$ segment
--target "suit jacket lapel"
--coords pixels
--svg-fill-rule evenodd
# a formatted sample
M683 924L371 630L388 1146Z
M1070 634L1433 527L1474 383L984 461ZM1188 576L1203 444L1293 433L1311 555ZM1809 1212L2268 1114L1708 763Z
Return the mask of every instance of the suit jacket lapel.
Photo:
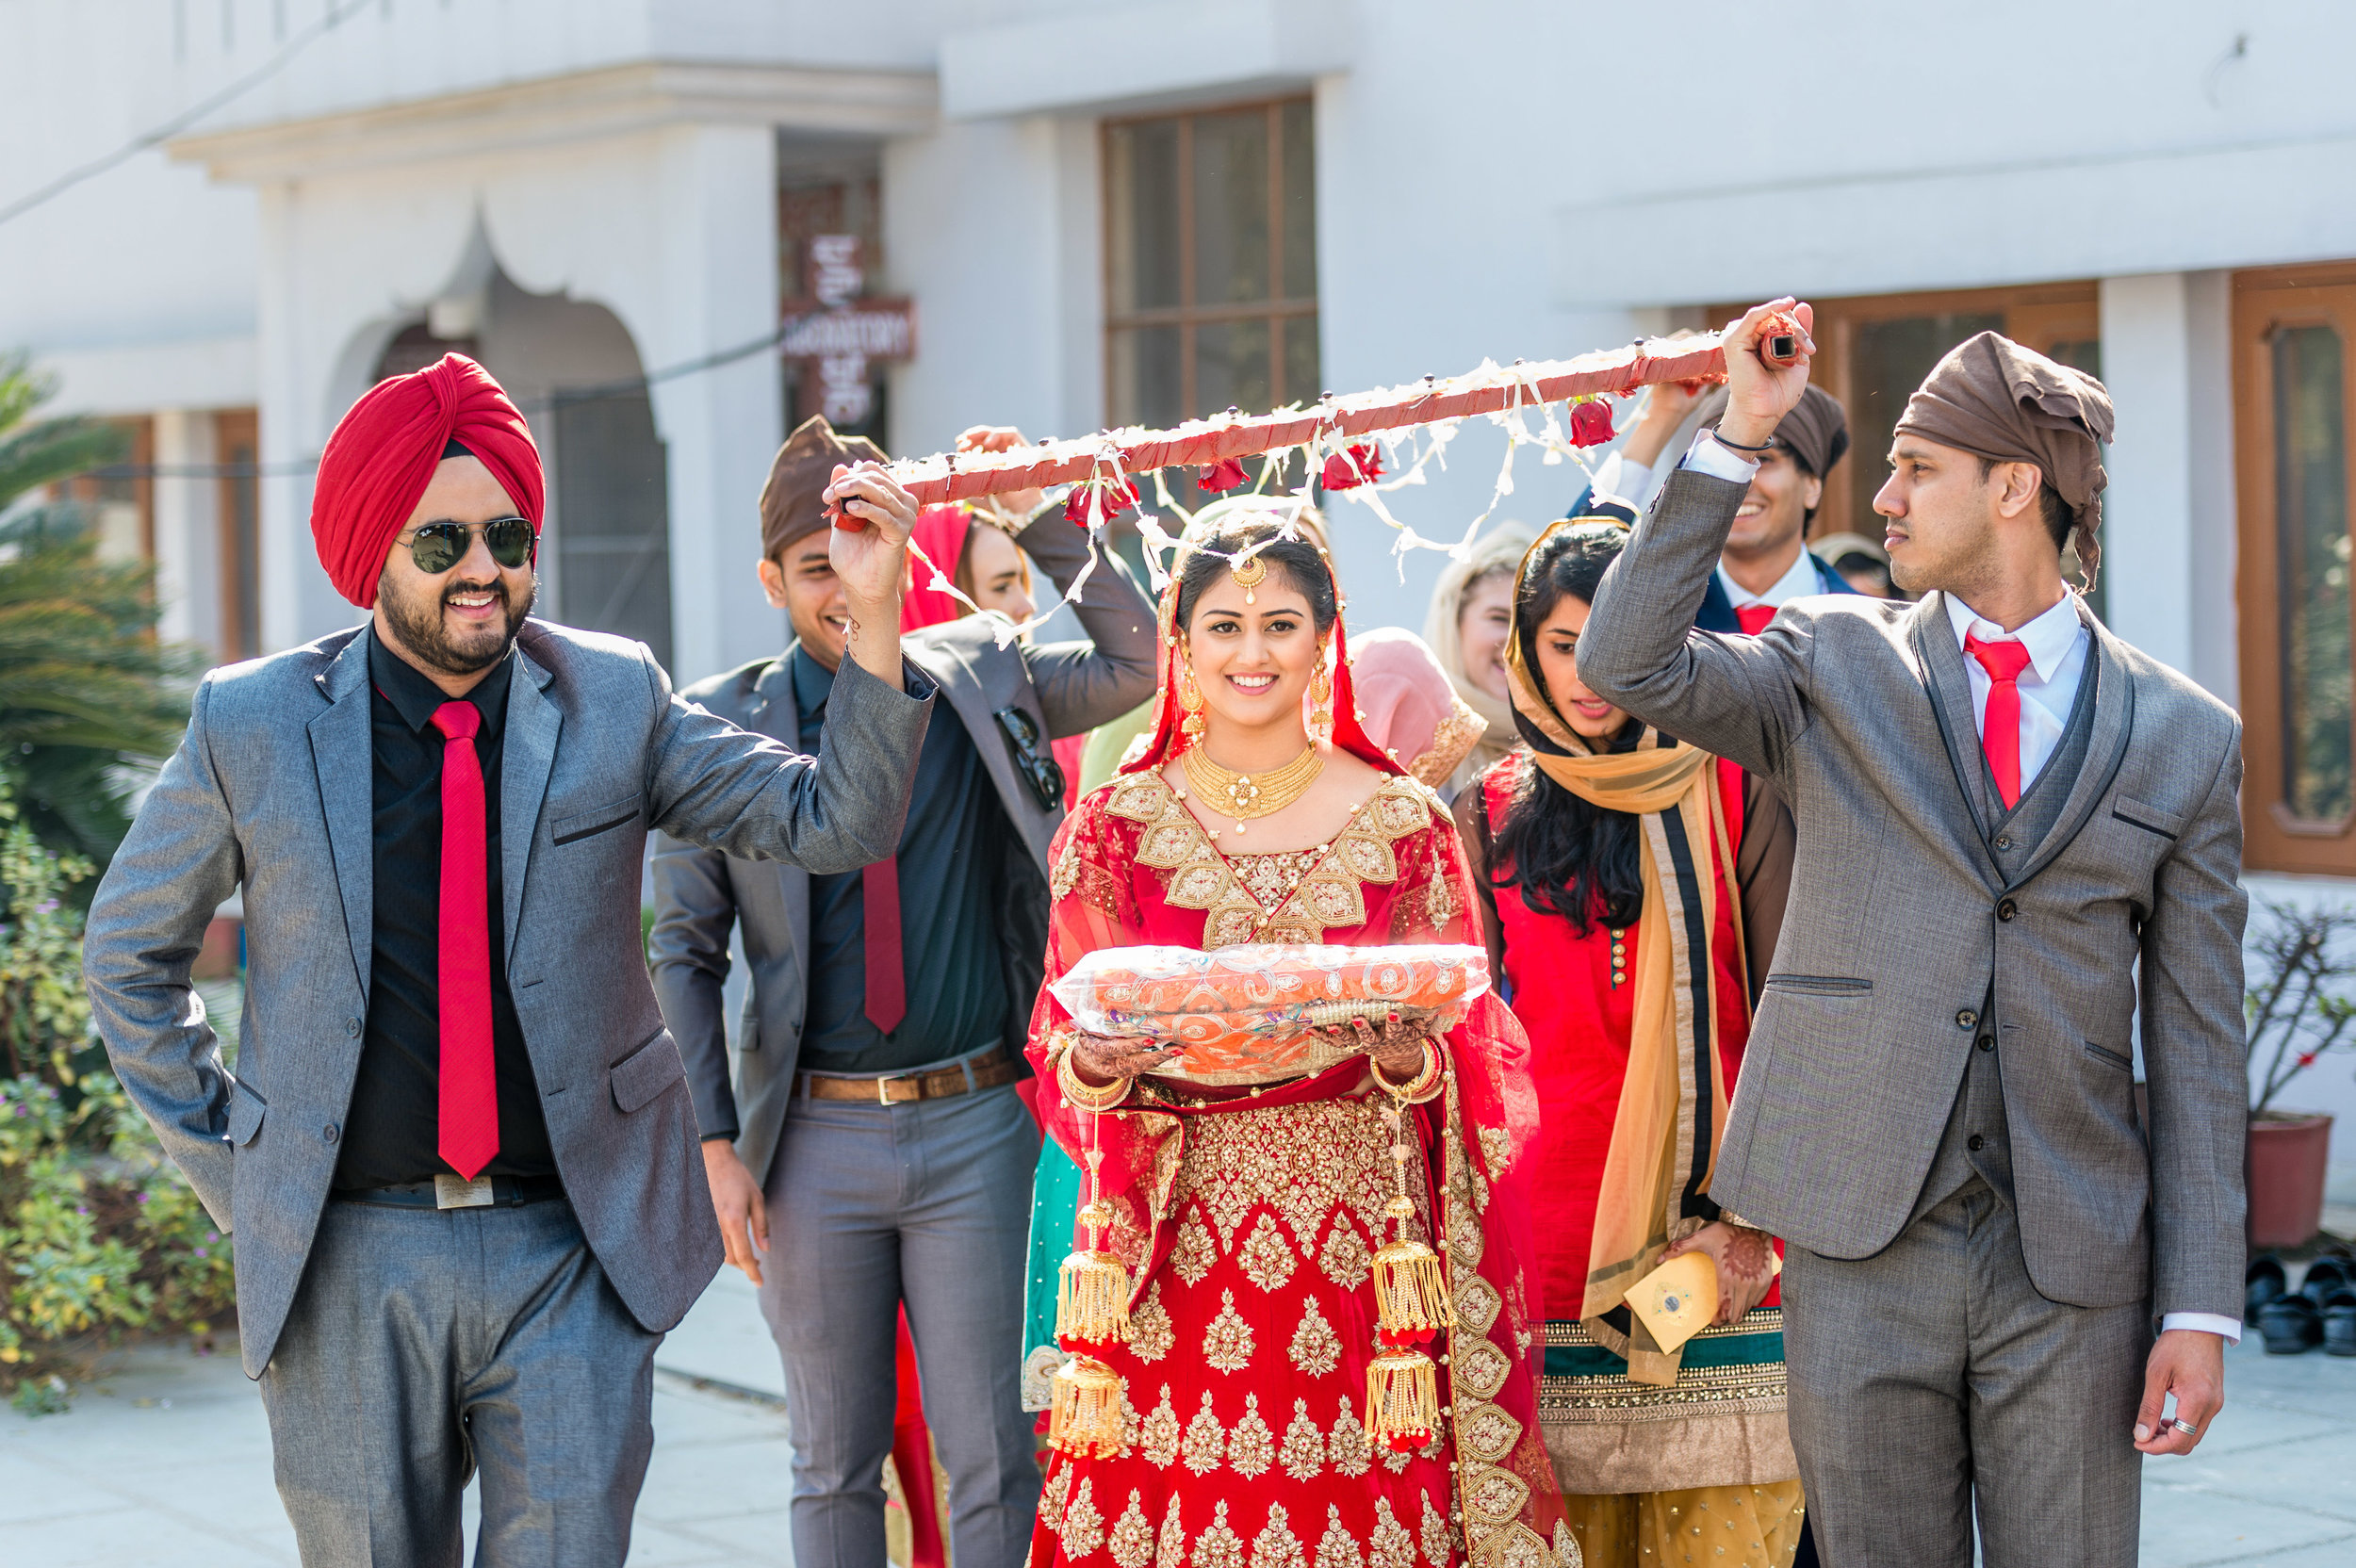
M1703 599L1693 623L1697 629L1726 634L1739 634L1741 629L1739 619L1717 571L1713 570L1709 577Z
M2077 612L2091 639L2085 678L2096 681L2091 732L2083 763L2053 824L2013 885L2017 887L2039 874L2081 831L2116 775L2130 739L2135 703L2132 679L2113 638L2080 599Z
M511 967L520 926L520 908L537 822L551 771L561 723L561 712L542 693L552 677L518 645L515 651L518 665L511 681L502 749L500 828L506 960Z
M798 639L764 669L755 680L747 727L775 740L795 751L800 751L799 715L790 663L798 646ZM787 915L788 930L797 966L806 979L810 974L810 873L789 862L773 862Z
M372 870L373 847L372 758L368 650L372 633L364 628L314 680L329 706L307 725L320 798L353 961L364 1000L368 994L372 960Z
M1962 654L1955 643L1942 592L1926 596L1914 612L1910 635L1923 666L1926 689L1964 808L1982 843L1989 870L1995 866L1991 828L1980 777L1984 755Z

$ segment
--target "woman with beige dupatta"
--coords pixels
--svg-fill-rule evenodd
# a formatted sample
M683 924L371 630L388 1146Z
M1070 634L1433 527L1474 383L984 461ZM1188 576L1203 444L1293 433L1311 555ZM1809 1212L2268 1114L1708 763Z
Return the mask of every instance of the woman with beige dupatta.
M1715 759L1641 727L1579 682L1575 649L1598 581L1627 537L1617 523L1588 518L1553 525L1527 553L1515 580L1513 625L1506 651L1517 729L1526 746L1495 764L1455 804L1480 892L1493 964L1530 1038L1540 1102L1537 1291L1546 1319L1541 1429L1587 1563L1602 1568L1702 1563L1792 1568L1804 1533L1801 1490L1786 1424L1781 1324L1771 1240L1710 1201L1710 1176L1750 1022L1732 846L1740 839L1741 776ZM1720 1302L1716 1316L1693 1337L1667 1348L1629 1308L1630 1290L1664 1260L1692 1250L1707 1254Z

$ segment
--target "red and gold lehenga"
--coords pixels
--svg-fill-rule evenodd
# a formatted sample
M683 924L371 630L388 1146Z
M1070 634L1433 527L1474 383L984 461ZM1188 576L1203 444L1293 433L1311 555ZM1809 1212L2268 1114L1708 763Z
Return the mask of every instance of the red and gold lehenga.
M1054 1068L1071 1039L1071 1016L1047 988L1035 1012L1031 1047L1046 1129L1076 1160L1100 1151L1104 1199L1115 1215L1104 1240L1131 1273L1130 1339L1088 1349L1126 1383L1120 1452L1051 1454L1029 1568L1572 1568L1578 1561L1537 1429L1525 1152L1537 1122L1521 1029L1493 993L1478 999L1444 1039L1444 1093L1407 1111L1412 1237L1441 1250L1459 1326L1435 1342L1444 1417L1422 1448L1392 1453L1368 1444L1365 1404L1379 1323L1370 1275L1394 1188L1390 1103L1357 1055L1312 1077L1246 1086L1141 1078L1117 1109L1093 1116L1061 1095ZM1481 943L1463 849L1437 797L1399 772L1357 729L1339 630L1335 633L1335 741L1386 775L1331 841L1303 852L1224 855L1158 772L1178 743L1168 647L1161 720L1148 751L1080 802L1051 850L1053 909L1046 977L1051 987L1087 952L1121 945Z

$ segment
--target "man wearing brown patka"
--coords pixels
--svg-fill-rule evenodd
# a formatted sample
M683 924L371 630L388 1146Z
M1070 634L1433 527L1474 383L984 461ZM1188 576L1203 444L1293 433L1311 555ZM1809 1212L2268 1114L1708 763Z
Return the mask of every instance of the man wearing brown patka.
M1969 1568L1977 1544L1987 1568L2122 1568L2136 1561L2141 1455L2189 1453L2222 1403L2222 1344L2240 1333L2244 1215L2239 723L2228 708L2104 629L2063 580L2065 544L2091 570L2113 409L2101 384L1991 333L1970 339L1937 366L1898 423L1879 495L1894 579L1919 604L1830 596L1792 601L1755 637L1685 633L1762 452L1806 386L1807 363L1772 369L1753 351L1774 312L1810 313L1787 299L1759 307L1728 329L1728 407L1687 454L1599 590L1578 653L1582 680L1644 721L1771 777L1797 823L1792 890L1708 1198L1788 1242L1784 1293L1792 1433L1823 1559L1842 1568ZM2138 1047L2150 1102L2135 1100Z

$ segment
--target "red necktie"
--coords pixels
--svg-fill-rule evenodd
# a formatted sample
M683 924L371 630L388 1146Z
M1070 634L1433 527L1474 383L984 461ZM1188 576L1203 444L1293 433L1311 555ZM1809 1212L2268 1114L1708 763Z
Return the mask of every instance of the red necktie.
M1775 615L1775 607L1765 603L1754 603L1737 608L1735 612L1741 629L1744 635L1758 637Z
M438 1153L462 1178L471 1181L498 1152L499 1133L492 1021L484 788L474 739L482 723L479 711L470 701L451 701L438 707L431 721L446 739L441 785L442 829L439 889L438 1004L439 1019Z
M865 957L865 1012L877 1030L889 1035L904 1020L906 1009L898 871L895 858L869 865L862 872Z
M1982 725L1984 749L2004 807L2009 809L2018 805L2021 791L2021 710L2017 678L2031 661L2025 645L2016 640L1984 641L1968 631L1965 647L1986 671L1991 681Z

